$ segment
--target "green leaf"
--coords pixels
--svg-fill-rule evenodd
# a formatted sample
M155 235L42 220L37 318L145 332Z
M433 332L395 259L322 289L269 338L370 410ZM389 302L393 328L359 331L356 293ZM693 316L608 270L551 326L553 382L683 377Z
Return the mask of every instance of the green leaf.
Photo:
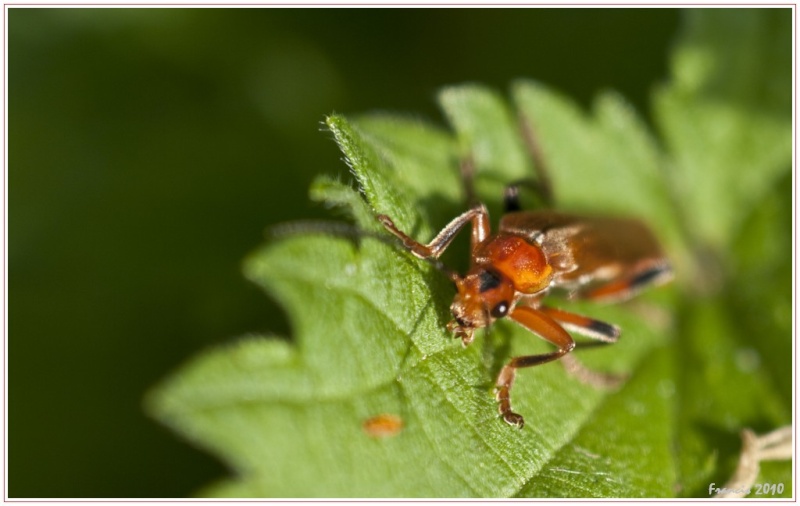
M515 117L503 98L497 92L475 84L446 88L439 95L439 101L457 135L460 157L467 163L471 163L475 172L475 185L483 200L491 212L501 212L500 201L504 187L511 182L533 177L533 164L526 151L523 137L519 135L519 131Z
M517 496L526 497L671 497L676 477L674 468L668 464L672 461L670 446L673 436L671 424L653 422L653 420L669 420L673 415L673 402L676 389L673 381L674 366L669 355L662 347L654 351L621 392L610 397L590 418L579 433L550 460L538 479L528 483ZM638 430L629 430L634 425Z
M684 34L673 55L673 80L655 94L655 115L669 150L672 180L680 199L680 212L693 240L720 249L728 247L736 232L752 208L791 165L792 146L791 125L791 9L693 9L689 12Z
M677 334L679 338L673 351L679 363L683 364L683 373L679 376L677 390L681 400L678 413L678 426L682 428L676 442L682 495L697 497L707 496L708 485L713 482L722 486L732 474L738 461L741 429L747 427L763 433L791 422L790 407L772 387L765 365L760 363L759 355L733 325L734 320L727 315L721 300L695 301L681 309L682 326ZM694 338L703 335L702 341Z
M742 427L767 432L791 421L791 178L791 11L786 9L737 10L690 10L684 32L673 56L673 81L655 94L655 112L669 151L670 177L677 192L677 209L694 251L702 254L692 272L699 287L720 274L706 272L718 269L724 270L716 298L687 298L680 312L681 329L674 353L686 366L678 384L679 408L677 414L678 436L676 441L681 495L704 497L711 482L723 485L736 466ZM788 463L765 465L760 482L781 481L789 491ZM717 265L708 265L708 252Z
M493 378L508 356L546 350L529 333L506 324L498 325L490 338L480 339L466 351L446 334L447 308L453 292L447 280L425 264L380 241L364 239L357 244L335 237L293 237L267 246L247 260L247 275L286 305L296 343L254 337L229 349L218 350L198 359L166 385L153 401L159 416L201 444L207 444L229 462L241 478L207 489L210 495L334 496L511 496L536 477L550 457L574 435L608 393L580 384L555 365L522 374L515 392L515 408L528 415L529 425L524 431L513 430L498 418L492 394ZM390 147L374 137L359 136L361 121L352 124L333 116L328 123L366 188L367 201L373 208L390 210L394 192L407 188L393 161L402 159L406 142L398 141ZM636 338L604 361L610 371L629 372L647 350L663 339L639 318L620 308L610 307L594 313L625 326ZM401 416L405 427L396 437L374 440L361 428L365 421L384 412ZM365 217L363 205L345 186L324 179L315 185L314 193L354 207L353 216ZM432 177L430 184L440 194L452 192L445 177ZM401 209L410 217L426 212L425 199ZM631 488L630 494L653 494L654 490ZM419 462L434 464L421 476ZM426 156L418 156L415 163L428 163ZM448 168L457 175L455 163Z
M322 176L312 185L312 199L341 208L364 234L298 233L270 241L247 259L244 273L286 308L293 338L254 335L196 357L148 396L148 410L194 443L218 455L231 467L232 475L205 488L202 495L223 497L707 497L710 482L722 487L736 466L741 428L766 432L791 421L791 198L784 142L792 129L779 100L759 104L760 90L785 85L783 69L763 68L764 81L738 75L759 61L757 52L780 46L784 32L764 30L772 18L759 15L754 23L735 15L693 12L677 51L674 83L656 93L657 119L664 132L667 150L621 97L604 92L588 114L564 97L535 82L521 81L512 86L513 108L495 92L477 85L445 88L439 98L455 134L420 122L383 115L349 119L334 115L326 120L351 169L358 188ZM619 344L576 355L590 368L631 376L615 393L586 385L555 364L520 371L512 396L515 409L527 417L524 430L511 429L498 416L493 394L495 376L510 357L543 352L552 348L510 322L500 321L465 349L445 331L454 290L446 276L375 234L384 234L374 215L384 213L413 237L426 242L467 205L459 167L472 163L479 198L498 211L503 185L545 169L560 207L577 212L633 215L647 221L667 245L679 273L675 288L655 290L627 304L607 306L553 299L560 307L621 325L625 332ZM717 289L699 292L693 280L709 263L699 252L710 245L720 263ZM744 62L722 54L725 43L743 22L747 39L761 49L744 51ZM791 462L763 464L760 481L782 482L791 496ZM370 419L389 414L402 421L395 433L376 435L367 430ZM445 261L464 264L468 255L463 240L449 249ZM746 163L740 173L720 168L731 160L725 145ZM769 117L767 131L744 129L744 122Z

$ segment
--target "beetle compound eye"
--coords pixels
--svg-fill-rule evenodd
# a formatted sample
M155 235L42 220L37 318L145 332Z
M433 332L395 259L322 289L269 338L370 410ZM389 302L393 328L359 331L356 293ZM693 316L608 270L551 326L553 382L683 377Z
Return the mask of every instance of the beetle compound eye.
M500 302L491 310L491 314L493 318L498 318L506 316L508 312L509 306L507 302Z

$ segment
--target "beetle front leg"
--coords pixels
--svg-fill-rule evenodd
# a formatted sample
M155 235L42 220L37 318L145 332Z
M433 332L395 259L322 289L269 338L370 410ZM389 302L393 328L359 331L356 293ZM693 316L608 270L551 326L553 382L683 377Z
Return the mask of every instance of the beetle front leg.
M417 241L398 229L390 218L386 215L379 215L378 219L386 229L401 240L405 248L418 257L423 259L432 258L437 259L451 243L460 230L472 221L472 236L471 241L473 250L489 236L490 232L489 216L485 206L479 205L470 209L453 220L427 245Z
M539 310L525 306L515 308L509 317L522 326L551 343L558 346L558 350L550 353L517 357L513 358L501 371L496 382L497 392L496 396L499 412L506 423L521 429L524 425L524 418L511 410L510 394L518 368L530 367L556 360L574 349L575 343L569 334L551 317Z

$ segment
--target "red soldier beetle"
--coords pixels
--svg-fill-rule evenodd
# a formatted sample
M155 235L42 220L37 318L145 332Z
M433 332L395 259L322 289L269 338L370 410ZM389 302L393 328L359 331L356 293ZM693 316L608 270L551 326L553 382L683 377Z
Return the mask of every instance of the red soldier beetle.
M524 417L512 411L510 397L517 369L542 364L556 360L573 350L576 344L569 331L594 339L600 344L615 343L620 337L620 328L614 325L545 305L542 299L553 289L564 289L574 298L620 302L631 297L647 286L663 283L671 279L672 272L657 240L648 228L638 220L613 217L584 217L547 210L519 211L518 193L514 185L505 191L506 213L501 220L498 232L492 236L488 212L485 206L478 204L454 219L428 244L418 242L397 228L388 216L379 214L378 219L388 231L401 240L404 247L417 257L438 264L438 258L465 226L471 224L471 258L469 270L465 276L443 269L456 285L457 292L450 309L454 319L446 326L466 346L472 342L475 330L489 326L505 316L558 348L553 352L512 358L501 370L496 381L496 398L500 415L506 423L522 429Z

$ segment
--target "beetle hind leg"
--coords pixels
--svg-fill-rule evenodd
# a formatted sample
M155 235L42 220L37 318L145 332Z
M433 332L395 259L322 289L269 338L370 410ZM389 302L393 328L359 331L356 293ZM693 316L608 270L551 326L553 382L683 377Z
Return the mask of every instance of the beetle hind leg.
M673 278L673 271L668 263L661 261L651 262L636 270L630 275L577 294L579 298L608 302L615 302L628 300L637 294L646 287L664 284Z

